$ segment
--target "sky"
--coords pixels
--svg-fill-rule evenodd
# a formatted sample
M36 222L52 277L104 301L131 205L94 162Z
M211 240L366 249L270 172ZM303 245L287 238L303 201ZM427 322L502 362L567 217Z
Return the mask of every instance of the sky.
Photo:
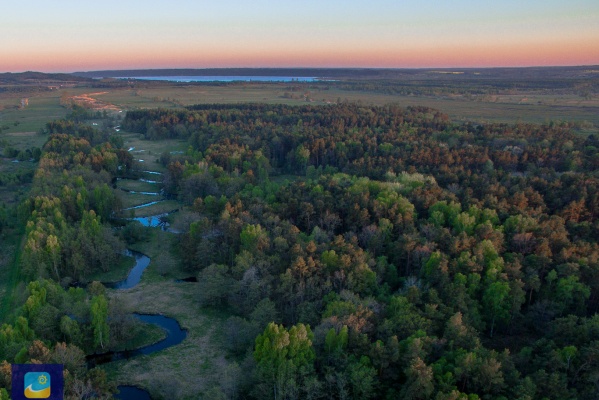
M517 66L599 65L599 0L504 0L493 2L482 0L293 0L165 0L19 0L4 2L0 8L0 72L42 71L47 72L67 72L112 69L262 67L329 67L418 68Z

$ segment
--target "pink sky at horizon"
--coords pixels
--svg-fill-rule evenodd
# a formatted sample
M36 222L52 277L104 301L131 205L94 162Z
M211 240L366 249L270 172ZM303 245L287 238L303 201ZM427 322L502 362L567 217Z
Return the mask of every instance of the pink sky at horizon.
M30 70L49 72L68 72L111 69L275 67L449 68L575 65L599 65L599 2L587 0L530 0L524 4L515 0L506 0L497 6L485 5L473 0L457 0L450 5L434 0L396 2L389 0L374 0L366 6L360 2L333 0L325 4L312 0L299 3L282 0L276 3L258 0L250 4L239 0L227 0L222 2L173 0L169 2L149 1L142 8L133 0L106 0L94 5L66 0L47 2L40 0L22 0L3 7L5 15L11 16L0 27L0 72L20 72Z

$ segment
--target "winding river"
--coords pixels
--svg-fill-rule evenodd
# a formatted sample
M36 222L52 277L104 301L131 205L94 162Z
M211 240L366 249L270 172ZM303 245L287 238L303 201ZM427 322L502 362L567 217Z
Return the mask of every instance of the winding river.
M97 365L129 358L144 354L148 355L181 343L187 337L187 331L183 329L175 319L161 315L139 314L134 312L133 316L143 322L157 325L166 332L166 338L158 342L137 349L91 355L87 357L88 366L91 368ZM127 249L125 255L135 257L135 264L125 279L117 282L105 283L105 287L117 290L121 290L133 288L140 282L143 272L149 265L151 261L149 257L139 252ZM117 399L138 400L147 400L151 399L148 392L135 386L121 385L117 387L119 393L113 397ZM168 228L169 224L162 219L171 213L166 213L147 217L130 218L139 221L142 225L150 227L160 227L164 230L180 233ZM133 194L140 194L156 196L160 196L162 192L154 192L136 191L120 188L124 191ZM125 209L130 210L148 207L163 200L158 200ZM139 178L139 181L152 184L160 184L159 180ZM155 176L162 175L162 173L148 170L144 170L140 172ZM139 153L145 150L134 151L136 147L130 147L127 151ZM140 158L138 162L144 162Z
M115 361L131 358L140 355L148 355L153 353L181 343L187 337L187 331L181 328L179 324L175 319L161 315L143 314L136 313L132 315L143 322L157 325L164 329L167 335L163 340L137 349L114 352L110 352L88 356L87 360L90 367Z
M158 342L137 349L99 354L94 354L87 357L88 368L92 368L98 365L120 360L127 359L143 354L148 355L181 343L187 337L187 331L183 329L175 319L161 315L142 314L134 313L133 316L143 322L157 325L163 329L166 333L166 338ZM130 256L135 258L135 264L126 278L120 281L111 283L106 283L105 286L112 289L120 290L133 288L140 282L143 272L149 265L151 261L149 257L139 252L127 249L125 255ZM145 400L150 399L149 392L134 386L122 385L117 387L120 393L114 396L116 399L139 400Z
M113 289L127 289L132 288L140 282L143 272L148 266L150 262L150 258L142 253L128 249L124 253L125 256L135 257L135 265L130 271L128 275L125 279L116 282L104 283L105 287Z

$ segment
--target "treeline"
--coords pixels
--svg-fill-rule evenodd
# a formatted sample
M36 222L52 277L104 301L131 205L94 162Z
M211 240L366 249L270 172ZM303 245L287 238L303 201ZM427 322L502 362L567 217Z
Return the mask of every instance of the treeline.
M166 157L165 186L199 214L179 242L184 267L198 274L198 299L203 306L223 307L235 313L227 322L227 347L244 371L256 371L252 376L238 376L238 384L216 387L211 394L242 397L286 399L305 398L507 399L595 399L598 387L599 353L599 245L598 139L574 136L567 125L454 124L441 112L424 108L372 107L344 104L330 107L251 105L195 106L186 111L149 110L128 113L123 126L153 139L173 137L189 139L190 151L180 156ZM275 176L286 172L287 181Z
M108 382L105 372L99 369L87 369L86 354L106 351L139 333L139 327L120 305L108 299L103 286L97 282L90 283L85 291L76 282L88 282L93 273L108 270L116 265L124 244L110 226L111 214L121 206L111 187L115 175L127 173L132 163L131 155L127 151L113 147L109 142L91 144L100 140L103 134L88 126L65 120L47 124L53 133L45 144L28 198L18 207L18 215L25 228L25 236L19 257L21 282L15 291L10 314L0 328L0 398L7 398L11 385L11 363L59 363L65 365L65 394L67 399L104 398L115 392L116 388Z
M30 192L30 197L20 206L20 214L27 218L26 229L27 240L23 252L23 272L28 278L51 277L59 283L64 279L77 281L83 279L91 273L98 270L106 271L118 256L112 249L118 250L119 246L108 223L113 211L120 209L120 203L110 186L117 173L126 173L132 162L131 154L122 149L114 149L107 143L93 147L86 139L64 134L53 134L44 146L44 152L35 175L34 185Z

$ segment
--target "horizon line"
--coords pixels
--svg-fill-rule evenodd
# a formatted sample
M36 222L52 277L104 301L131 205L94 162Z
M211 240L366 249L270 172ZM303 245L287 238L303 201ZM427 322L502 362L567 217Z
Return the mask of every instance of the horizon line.
M244 70L260 69L264 70L268 69L273 70L373 70L389 71L400 70L453 70L457 69L468 70L514 69L553 68L568 68L599 67L599 64L552 64L552 65L500 66L445 66L441 67L437 66L409 67L388 67L346 66L342 67L334 66L329 67L271 66L248 66L240 67L236 66L214 67L170 67L110 68L69 71L70 72L61 71L27 70L13 71L1 71L0 74L12 74L33 73L56 74L92 73L97 72L128 71L188 70L225 70L229 69Z

